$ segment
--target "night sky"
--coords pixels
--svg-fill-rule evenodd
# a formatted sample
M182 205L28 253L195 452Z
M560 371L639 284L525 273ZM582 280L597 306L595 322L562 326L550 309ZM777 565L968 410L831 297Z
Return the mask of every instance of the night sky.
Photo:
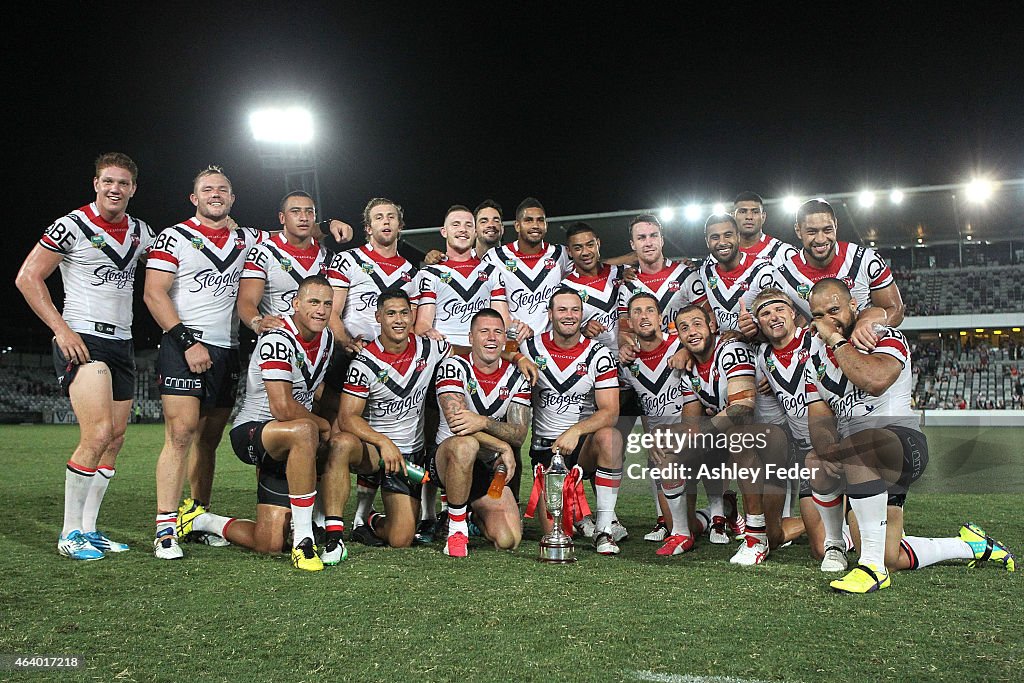
M278 172L262 170L247 125L247 114L262 92L309 92L315 111L323 212L356 223L365 200L383 194L403 204L408 227L438 225L447 206L494 197L510 211L525 195L539 196L552 216L727 198L746 188L777 197L795 188L809 192L961 182L980 169L1005 179L1024 176L1024 101L1020 84L1021 45L1014 19L973 4L947 10L937 3L899 10L856 2L826 13L780 9L768 3L711 11L684 8L606 12L521 3L488 9L487 4L418 3L414 6L287 3L288 9L257 11L254 3L162 3L163 11L128 3L84 9L21 10L7 16L8 158L18 187L5 282L18 341L28 331L48 337L12 285L17 267L49 222L91 200L92 160L103 151L124 151L140 165L139 189L128 211L159 229L193 215L188 196L193 173L212 162L225 166L238 196L233 214L241 224L273 226L284 182Z

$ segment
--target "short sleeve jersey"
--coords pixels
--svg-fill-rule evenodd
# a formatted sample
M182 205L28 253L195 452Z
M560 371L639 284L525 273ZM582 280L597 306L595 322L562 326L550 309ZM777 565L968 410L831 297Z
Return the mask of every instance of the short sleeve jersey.
M537 334L548 329L547 309L550 298L562 283L565 275L572 266L565 246L545 243L537 254L522 254L517 241L512 243L496 247L485 254L484 262L496 265L505 291L511 317L526 322Z
M758 378L764 377L768 380L777 403L781 408L791 432L799 447L803 449L811 448L807 420L806 367L809 361L814 335L808 328L798 328L794 338L787 346L776 350L770 343L757 346L755 357Z
M403 289L409 296L413 304L417 303L414 282L416 271L414 265L400 255L383 257L368 244L339 253L334 256L328 271L328 279L334 288L348 290L343 312L339 312L347 332L354 337L361 335L364 340L375 339L380 333L380 327L375 318L378 295L387 288Z
M801 312L810 320L811 316L808 300L811 288L819 281L828 278L843 280L856 300L859 311L871 305L870 292L887 287L894 282L890 268L875 249L837 241L835 257L825 269L809 264L802 250L777 269L779 282Z
M175 276L169 294L181 321L202 343L223 348L236 348L238 344L238 323L236 305L238 286L246 254L252 246L263 241L269 234L251 228L215 229L202 225L196 217L165 229L158 235L147 263L147 269L171 273Z
M628 301L635 294L641 292L652 294L658 302L658 308L662 313L662 331L666 333L670 332L670 323L674 328L674 320L677 313L689 304L702 305L706 299L705 291L698 270L689 268L683 263L666 260L664 268L656 273L649 274L640 272L635 280L626 280L620 288L619 307L619 317L628 316Z
M605 331L594 338L606 347L617 357L618 351L619 292L623 281L623 267L604 264L596 275L582 275L573 270L565 277L564 284L578 292L583 300L583 325L594 319L605 327Z
M535 445L540 439L555 440L570 427L596 412L596 391L618 391L617 366L609 350L595 340L583 338L571 349L563 349L555 344L551 332L529 338L519 348L538 365L539 378L533 392L533 437Z
M351 362L343 388L343 392L366 400L366 406L363 415L372 429L389 438L403 454L413 454L424 447L424 402L438 365L449 355L451 347L448 342L410 335L409 342L404 352L397 354L387 353L377 338L368 344Z
M60 268L65 294L62 316L73 331L111 339L131 340L132 334L134 280L139 259L149 254L155 236L149 225L128 215L118 224L111 224L101 216L93 202L74 211L56 221L47 228L39 242L42 247L61 256Z
M658 347L649 351L640 350L625 374L637 395L649 428L679 423L682 410L685 387L682 380L682 372L668 367L668 359L682 347L678 337L670 336L664 339Z
M529 382L515 366L501 360L496 370L489 374L481 372L473 363L472 354L465 356L454 356L443 361L437 371L436 390L439 406L442 395L453 393L462 395L468 410L501 422L506 422L508 409L514 403L529 406L531 402L531 388ZM453 435L442 409L436 441L437 445Z
M274 419L266 387L266 382L279 381L291 383L292 398L308 410L312 410L314 395L324 378L333 350L333 335L329 329L325 329L308 342L301 337L291 317L284 317L284 327L269 330L260 335L248 365L245 396L240 410L234 421L235 425L251 422L267 422Z
M873 396L855 385L844 375L832 351L816 336L807 369L807 405L824 400L836 417L839 434L843 438L867 429L896 426L919 430L921 418L911 409L911 399L913 384L909 345L903 334L895 329L886 327L870 355L887 355L899 361L902 368L897 380L880 396Z
M796 247L763 232L761 237L757 243L748 247L741 247L741 251L747 255L771 262L773 266L777 268L799 252Z
M279 316L290 315L293 311L292 301L302 280L313 275L326 275L329 257L316 240L312 240L307 248L298 248L288 243L282 231L248 250L241 275L241 279L256 279L264 281L264 292L258 308L259 314Z
M685 374L684 379L685 390L682 400L684 405L699 400L704 407L718 413L728 406L728 380L739 377L754 377L755 372L753 355L750 348L745 342L735 339L724 340L717 336L712 357L706 363L696 363L692 369Z
M446 336L450 343L462 346L469 346L468 336L471 319L475 313L496 301L505 302L505 292L497 271L498 267L492 263L485 263L474 257L464 261L448 261L419 269L415 279L415 288L419 305L435 305L433 327Z
M739 329L738 322L742 302L750 312L754 300L763 289L779 286L775 274L775 269L769 261L752 258L741 252L738 266L731 271L727 271L713 258L709 256L701 265L700 270L701 281L705 289L707 299L717 320L720 331Z

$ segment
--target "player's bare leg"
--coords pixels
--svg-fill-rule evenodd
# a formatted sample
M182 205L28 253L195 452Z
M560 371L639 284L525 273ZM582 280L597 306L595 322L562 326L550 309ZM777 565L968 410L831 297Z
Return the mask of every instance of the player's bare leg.
M497 550L515 550L519 545L522 538L522 525L518 507L511 490L505 487L500 498L496 499L484 496L473 502L474 519L480 527L485 537L492 541Z
M612 523L615 518L615 508L622 476L624 450L623 452L621 433L613 427L605 427L590 435L580 452L579 465L587 472L594 471L595 507L595 524L594 545L599 554L615 555L619 553L619 548L612 538Z
M162 402L165 425L165 442L158 459L156 471L157 497L156 541L154 547L155 554L161 559L179 559L184 556L177 544L176 534L178 503L184 484L187 454L197 432L200 415L200 401L197 397L163 395Z
M215 470L216 453L231 412L231 408L206 408L201 410L198 426L189 461L189 478L191 497L205 506L209 507Z
M446 439L439 445L435 457L438 472L445 485L448 501L448 536L445 540L445 554L455 557L466 557L469 533L467 517L474 465L480 450L479 442L471 437L452 436Z

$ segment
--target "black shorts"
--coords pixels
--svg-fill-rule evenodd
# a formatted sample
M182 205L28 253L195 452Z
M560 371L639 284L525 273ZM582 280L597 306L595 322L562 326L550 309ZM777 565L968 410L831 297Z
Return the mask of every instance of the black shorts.
M644 414L636 391L630 386L620 385L619 390L619 417L616 427L621 431L628 434L635 425L638 418Z
M354 356L348 353L340 343L336 340L332 355L323 381L325 385L339 394L341 394L349 366Z
M493 460L488 464L477 458L473 464L470 495L467 503L471 503L487 494L494 476L494 467L498 460ZM431 480L437 482L441 488L445 486L438 469L436 459L436 446L429 460L429 471Z
M797 466L802 469L805 468L806 456L813 449L805 449L800 447L793 441L790 442L794 445L794 450L796 454L792 464ZM813 496L813 492L811 488L809 480L801 476L799 484L799 498L808 498Z
M888 490L888 505L892 506L903 507L910 485L918 480L925 471L929 458L927 440L924 434L917 430L906 427L894 426L884 428L896 435L900 440L903 450L903 457L901 473L898 479Z
M554 443L554 439L536 439L532 442L530 451L531 469L532 471L538 463L543 465L545 468L549 467L553 456L553 452L549 447ZM568 469L572 469L578 462L583 449L590 437L589 434L581 438L573 452L567 455L562 455Z
M113 400L118 401L131 400L134 395L136 376L134 349L132 340L117 340L85 334L79 334L90 354L91 362L104 362L110 370ZM54 368L62 395L68 396L70 385L76 375L80 365L66 359L54 340L52 343Z
M289 489L286 474L287 463L283 460L276 460L268 454L262 442L262 432L267 422L252 421L240 424L231 429L229 436L233 451L242 462L257 466L257 503L290 508ZM322 473L324 461L318 458L317 463L317 477Z
M404 473L399 474L387 474L382 477L381 482L381 490L386 492L397 493L409 496L419 500L421 493L421 485L412 483ZM413 453L403 453L403 458L407 461L425 468L429 465L426 460L426 452L423 448Z
M207 372L201 374L191 373L182 351L175 340L165 333L161 341L156 367L158 375L160 395L191 396L199 398L203 407L230 408L234 406L240 369L238 350L206 345L213 365Z

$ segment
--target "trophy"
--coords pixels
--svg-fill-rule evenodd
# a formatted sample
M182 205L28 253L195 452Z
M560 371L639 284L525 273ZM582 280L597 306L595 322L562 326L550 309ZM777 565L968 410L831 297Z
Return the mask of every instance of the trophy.
M572 538L564 532L562 526L563 492L564 483L569 472L560 453L555 450L550 465L544 472L544 500L546 509L553 519L553 526L551 532L542 537L539 548L539 560L543 562L556 563L571 563L576 561Z

